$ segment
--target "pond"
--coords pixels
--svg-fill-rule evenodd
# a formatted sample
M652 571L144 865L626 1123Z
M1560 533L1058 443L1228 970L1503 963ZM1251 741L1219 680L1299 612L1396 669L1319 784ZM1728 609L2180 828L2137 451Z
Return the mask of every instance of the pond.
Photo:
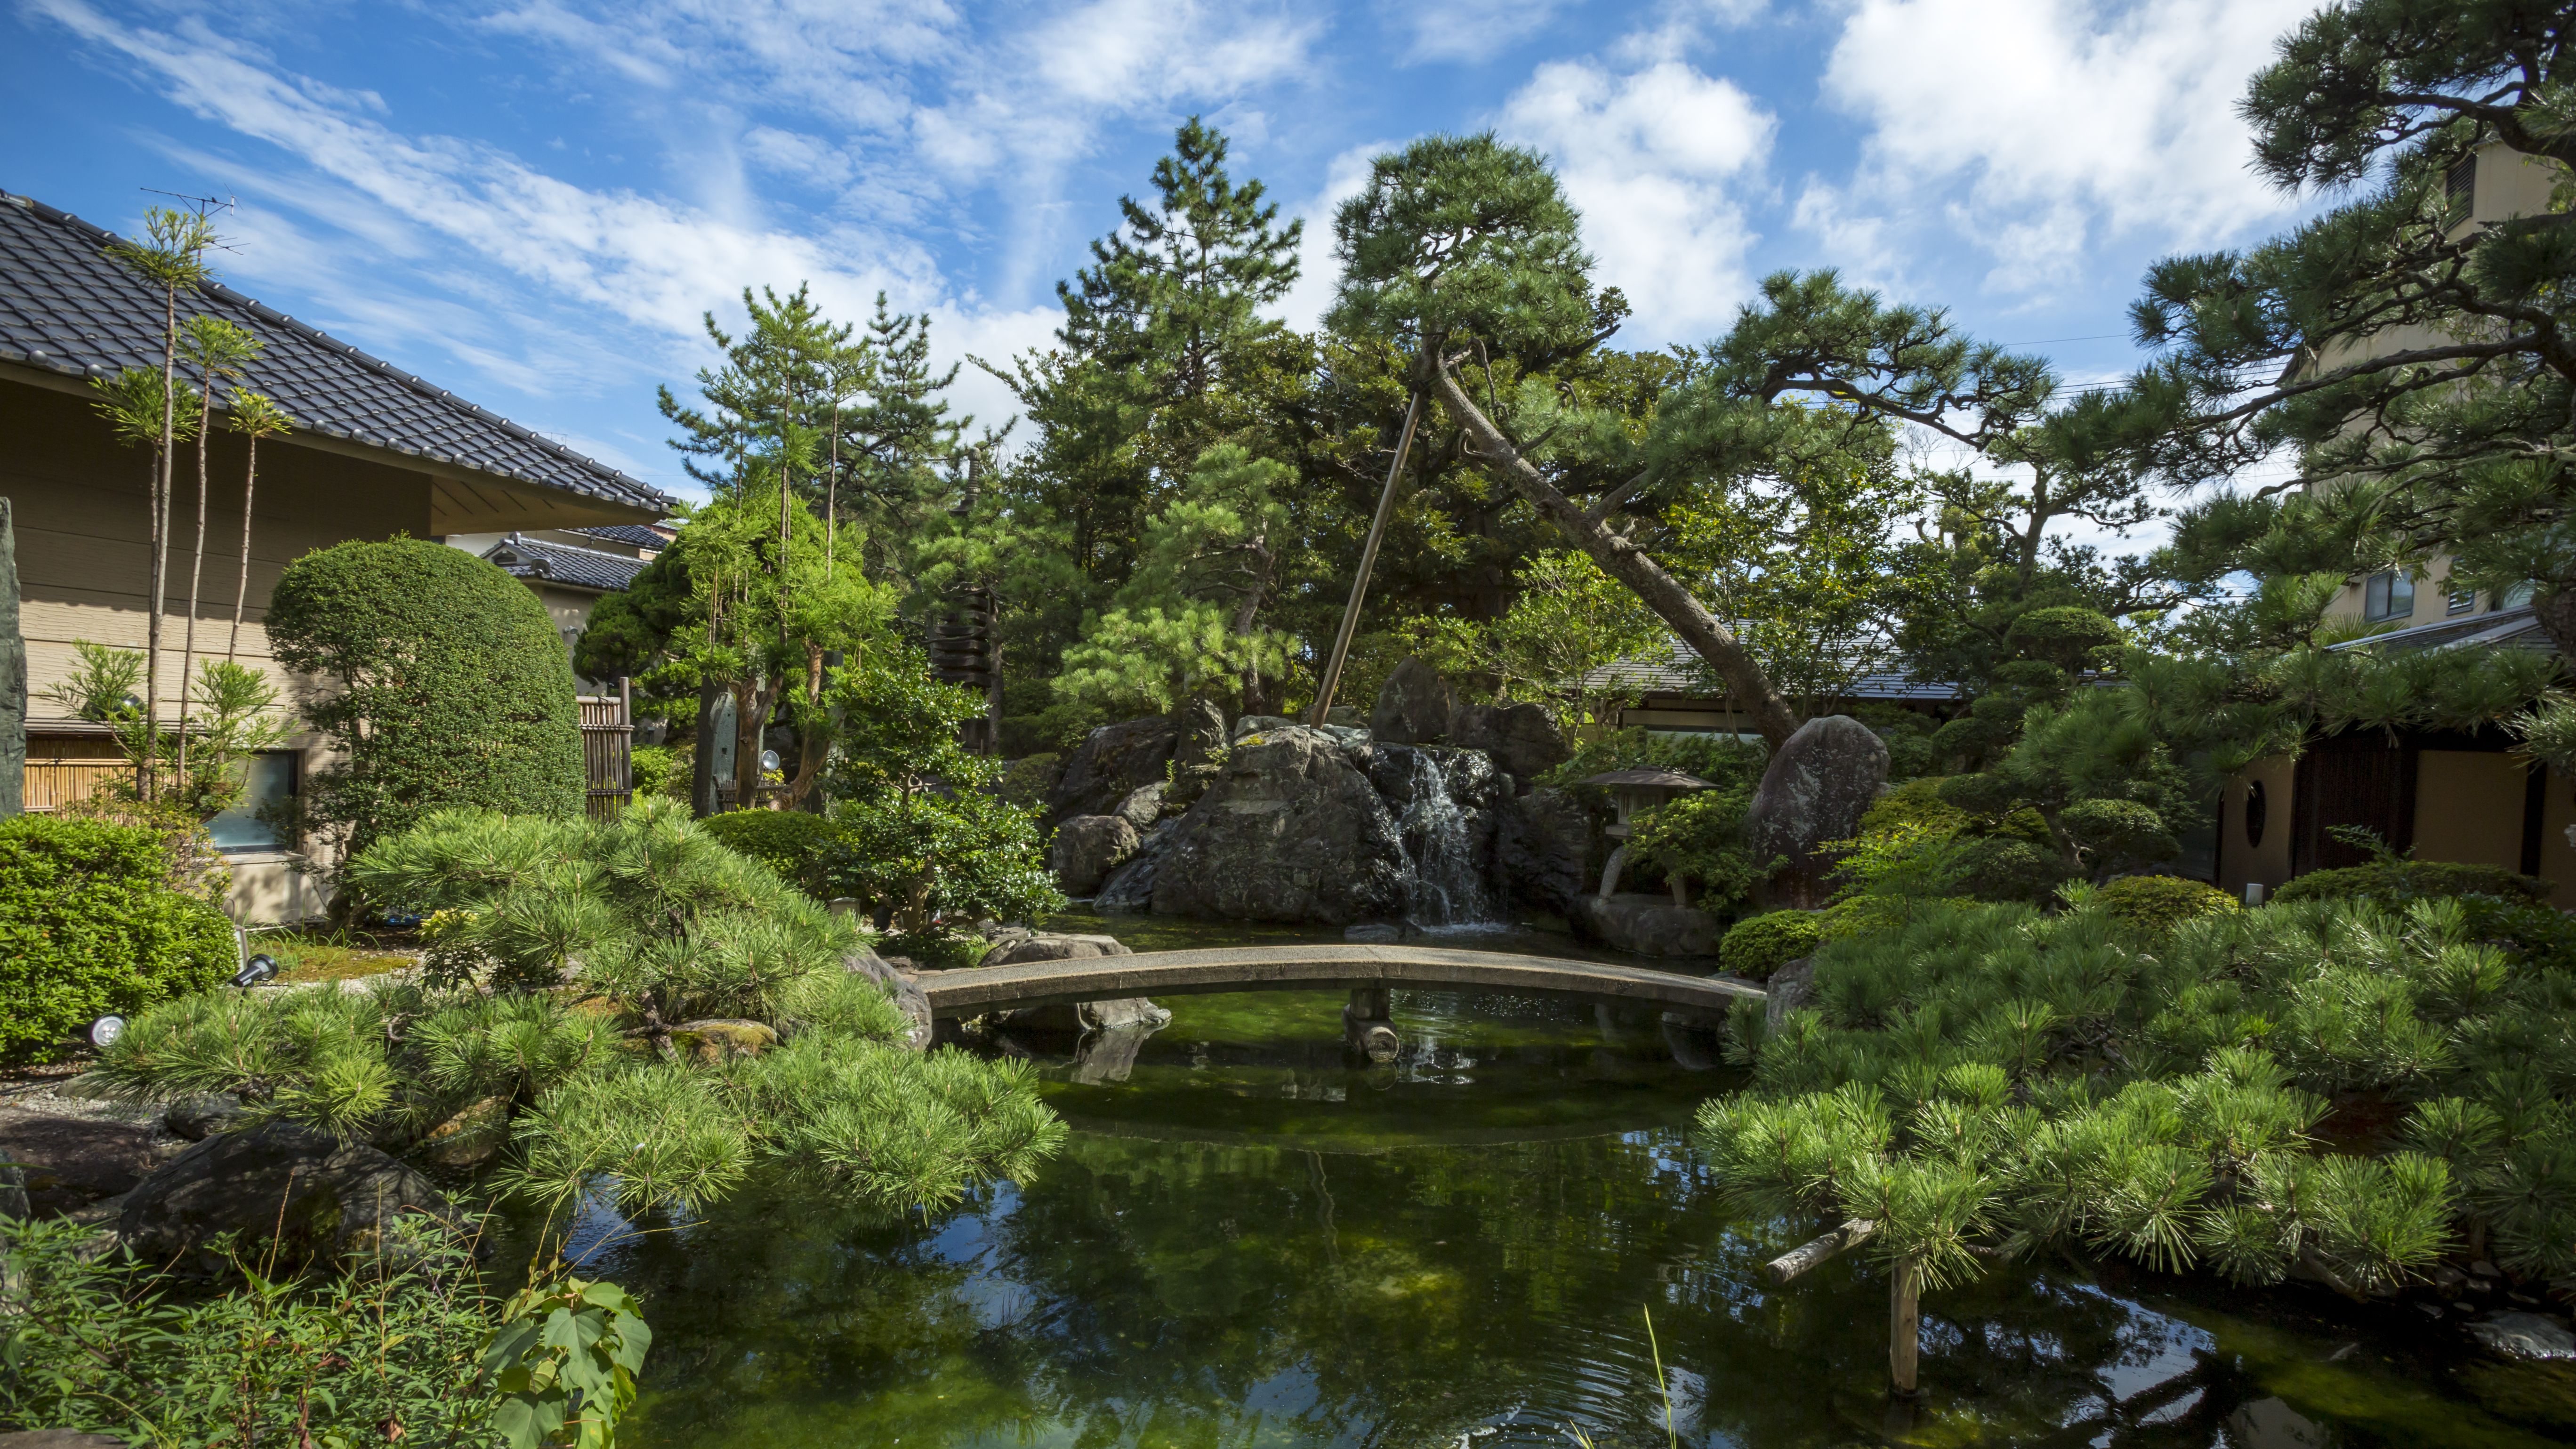
M642 1295L656 1335L632 1446L1457 1446L1662 1444L1776 1446L1895 1442L1954 1445L2533 1446L2576 1436L2576 1371L2459 1357L2411 1306L2358 1312L2303 1290L2262 1295L2062 1261L2010 1266L1925 1298L1921 1405L1892 1419L1885 1401L1887 1282L1875 1264L1841 1260L1775 1291L1758 1270L1798 1234L1791 1225L1734 1220L1717 1201L1685 1142L1695 1104L1733 1086L1727 1069L1685 1070L1653 1017L1619 1019L1576 1004L1428 993L1397 995L1403 1059L1375 1068L1344 1057L1337 994L1283 993L1182 998L1121 1079L1039 1045L1049 1099L1074 1132L1041 1176L930 1221L885 1219L799 1198L748 1194L676 1232L619 1236L591 1261ZM1247 942L1266 933L1071 917L1059 929L1106 929L1142 948ZM1573 953L1561 937L1490 943Z

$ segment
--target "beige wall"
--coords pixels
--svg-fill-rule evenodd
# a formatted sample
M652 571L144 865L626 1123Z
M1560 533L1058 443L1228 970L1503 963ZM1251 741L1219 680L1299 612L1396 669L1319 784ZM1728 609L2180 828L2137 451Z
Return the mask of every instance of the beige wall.
M23 622L29 650L31 731L65 713L41 696L71 667L75 639L138 649L145 645L149 578L149 450L119 447L79 396L0 381L0 488L15 504ZM267 595L286 563L312 549L345 540L430 532L429 481L424 475L271 441L261 449L241 657L264 668L270 656L261 621ZM239 567L244 450L240 439L219 432L210 451L207 542L196 625L198 652L221 658L228 634ZM178 463L160 686L163 700L175 699L180 682L195 515L195 449L184 447Z
M2426 750L2419 752L2413 842L2413 858L2500 866L2512 870L2520 869L2528 769L2520 760L2506 753Z
M2551 901L2563 909L2576 909L2576 843L2570 840L2568 832L2576 826L2576 782L2553 769L2545 788L2538 876L2557 885Z
M2285 757L2271 757L2255 762L2229 783L2222 800L2220 819L2219 886L2241 900L2248 884L2260 884L2268 891L2289 879L2293 789L2295 762ZM2249 842L2246 831L2247 801L2258 783L2263 790L2265 819L2259 842Z

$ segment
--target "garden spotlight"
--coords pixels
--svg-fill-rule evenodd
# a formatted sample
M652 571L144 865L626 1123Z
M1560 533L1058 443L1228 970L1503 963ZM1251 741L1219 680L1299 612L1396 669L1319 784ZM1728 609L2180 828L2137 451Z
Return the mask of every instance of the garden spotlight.
M764 750L760 756L759 762L762 772L774 772L780 769L781 763L781 758L775 750Z
M88 1038L94 1047L101 1049L109 1048L123 1033L127 1024L122 1016L106 1015L96 1020L89 1029Z
M246 989L276 976L279 968L274 958L264 953L253 956L233 977L230 983L237 987Z

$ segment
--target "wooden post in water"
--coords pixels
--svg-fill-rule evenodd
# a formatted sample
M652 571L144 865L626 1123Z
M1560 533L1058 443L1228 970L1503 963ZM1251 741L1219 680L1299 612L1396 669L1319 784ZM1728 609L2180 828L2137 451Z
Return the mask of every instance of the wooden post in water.
M1891 1337L1889 1352L1892 1393L1900 1399L1911 1399L1917 1392L1917 1365L1919 1342L1919 1265L1911 1256L1897 1260L1891 1291Z
M1392 1063L1400 1053L1400 1039L1392 1026L1390 993L1386 987L1354 987L1344 1011L1345 1032L1348 1042L1362 1051L1372 1063Z

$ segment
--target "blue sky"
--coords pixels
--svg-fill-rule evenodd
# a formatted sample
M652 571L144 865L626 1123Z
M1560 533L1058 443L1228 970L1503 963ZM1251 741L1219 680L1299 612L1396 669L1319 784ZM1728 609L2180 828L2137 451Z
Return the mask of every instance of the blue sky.
M1586 219L1588 244L1637 309L1622 346L1707 340L1769 269L1828 265L1904 299L1947 306L1982 335L2049 353L2077 381L2116 376L2133 362L2122 312L2155 255L2249 242L2295 218L2303 204L2255 181L2233 105L2248 74L2315 0L2169 0L2145 7L2066 0L1663 0L1618 5L1525 0L1206 5L1177 0L957 4L814 0L440 0L440 4L11 0L12 97L0 125L0 186L129 231L156 190L233 197L225 280L300 319L659 485L686 493L652 395L708 360L698 315L734 313L744 285L809 283L837 316L862 317L878 291L931 316L941 353L1001 359L1048 341L1054 294L1189 113L1204 114L1235 138L1235 166L1309 223L1307 277L1284 314L1310 324L1331 293L1328 214L1375 151L1427 132L1492 128L1551 154ZM969 367L958 392L987 422L1008 415L1007 393Z

